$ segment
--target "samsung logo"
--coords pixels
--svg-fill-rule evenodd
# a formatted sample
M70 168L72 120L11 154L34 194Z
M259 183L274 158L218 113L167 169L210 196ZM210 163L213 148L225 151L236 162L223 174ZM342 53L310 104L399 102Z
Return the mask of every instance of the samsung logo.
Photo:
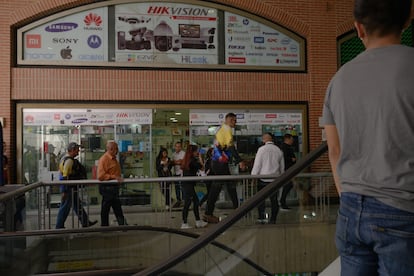
M80 119L73 120L72 123L75 124L81 124L86 122L89 120L86 118L78 118Z
M74 23L58 23L50 25L45 28L45 31L50 32L63 32L70 31L77 28L78 26L78 24Z

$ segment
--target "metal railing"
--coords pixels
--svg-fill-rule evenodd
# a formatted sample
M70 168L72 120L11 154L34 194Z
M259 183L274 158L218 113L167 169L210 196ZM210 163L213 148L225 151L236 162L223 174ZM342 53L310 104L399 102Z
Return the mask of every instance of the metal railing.
M136 275L158 275L166 271L184 260L208 244L213 242L215 238L244 217L270 194L276 191L293 179L305 179L307 183L311 182L312 188L314 195L314 202L313 206L322 214L329 208L330 201L329 190L326 188L333 185L332 175L329 173L300 173L327 150L326 143L322 145L300 160L296 165L292 167L274 181L259 192L255 191L253 183L260 178L275 178L275 176L262 176L240 175L222 176L192 177L186 177L180 178L180 181L216 181L227 180L238 181L242 186L243 195L247 195L244 199L243 204L216 225L209 226L196 240L183 248L179 252L155 265L144 270ZM40 182L29 185L8 193L0 195L0 202L7 202L24 194L34 190L38 191L40 204L38 205L39 223L46 227L47 216L50 216L50 200L48 193L51 187L58 186L63 184L71 186L81 185L86 186L96 186L103 182L92 180L87 180L85 181ZM161 181L177 181L176 177L165 178L125 179L124 185L135 184L151 183L156 184ZM85 229L67 229L62 231L48 230L44 233L58 233L62 234L68 231L93 232L100 228L89 228ZM9 235L25 236L26 232L16 232ZM125 226L118 227L109 227L108 230L117 229L122 230ZM117 181L110 181L115 184Z

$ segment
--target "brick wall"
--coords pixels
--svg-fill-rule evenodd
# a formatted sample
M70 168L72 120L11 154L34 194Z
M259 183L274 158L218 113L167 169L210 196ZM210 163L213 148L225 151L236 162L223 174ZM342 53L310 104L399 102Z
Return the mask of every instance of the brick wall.
M321 142L321 130L318 125L318 119L321 115L323 99L328 82L337 69L337 55L336 38L352 29L352 1L346 0L235 0L223 0L211 1L245 10L281 25L304 37L306 41L306 51L307 73L236 72L157 70L82 69L62 68L23 68L13 67L14 39L15 28L56 12L80 5L95 2L90 0L79 1L61 0L29 0L23 1L3 0L0 12L0 45L3 50L0 54L0 117L6 117L5 140L12 146L15 133L12 105L15 101L74 100L95 101L93 100L114 101L121 100L167 102L176 101L233 102L237 103L257 101L276 102L309 102L309 133L310 149L315 148ZM327 170L329 166L325 157L314 165L314 170Z

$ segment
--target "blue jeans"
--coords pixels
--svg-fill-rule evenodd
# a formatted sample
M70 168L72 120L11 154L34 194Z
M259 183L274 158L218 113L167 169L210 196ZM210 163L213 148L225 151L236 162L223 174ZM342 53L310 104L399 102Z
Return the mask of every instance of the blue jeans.
M183 198L184 200L184 192L182 188L182 182L180 181L175 181L175 189L176 197L177 201L182 201ZM181 175L174 175L177 177L181 177Z
M68 188L66 191L66 197L65 199L61 201L57 217L56 229L65 228L64 225L67 218L70 212L70 210L72 206L72 202L74 203L73 208L73 209L79 218L80 222L83 227L87 227L89 223L88 216L84 208L82 207L82 203L78 195L78 191L74 188Z
M413 275L414 271L414 213L407 212L387 205L372 197L365 196L352 193L342 193L336 227L336 245L341 257L341 276L376 275L403 276Z

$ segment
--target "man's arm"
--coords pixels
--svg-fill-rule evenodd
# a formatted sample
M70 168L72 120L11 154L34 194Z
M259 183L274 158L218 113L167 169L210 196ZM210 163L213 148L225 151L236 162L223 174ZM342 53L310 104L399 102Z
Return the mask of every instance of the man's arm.
M61 172L64 180L69 180L69 176L72 172L73 165L74 161L72 158L67 158L62 162L64 162L62 167L63 167Z
M339 137L337 129L335 125L325 125L325 131L327 139L328 149L328 153L334 179L337 191L340 197L341 192L340 183L340 181L337 172L337 165L341 151Z

